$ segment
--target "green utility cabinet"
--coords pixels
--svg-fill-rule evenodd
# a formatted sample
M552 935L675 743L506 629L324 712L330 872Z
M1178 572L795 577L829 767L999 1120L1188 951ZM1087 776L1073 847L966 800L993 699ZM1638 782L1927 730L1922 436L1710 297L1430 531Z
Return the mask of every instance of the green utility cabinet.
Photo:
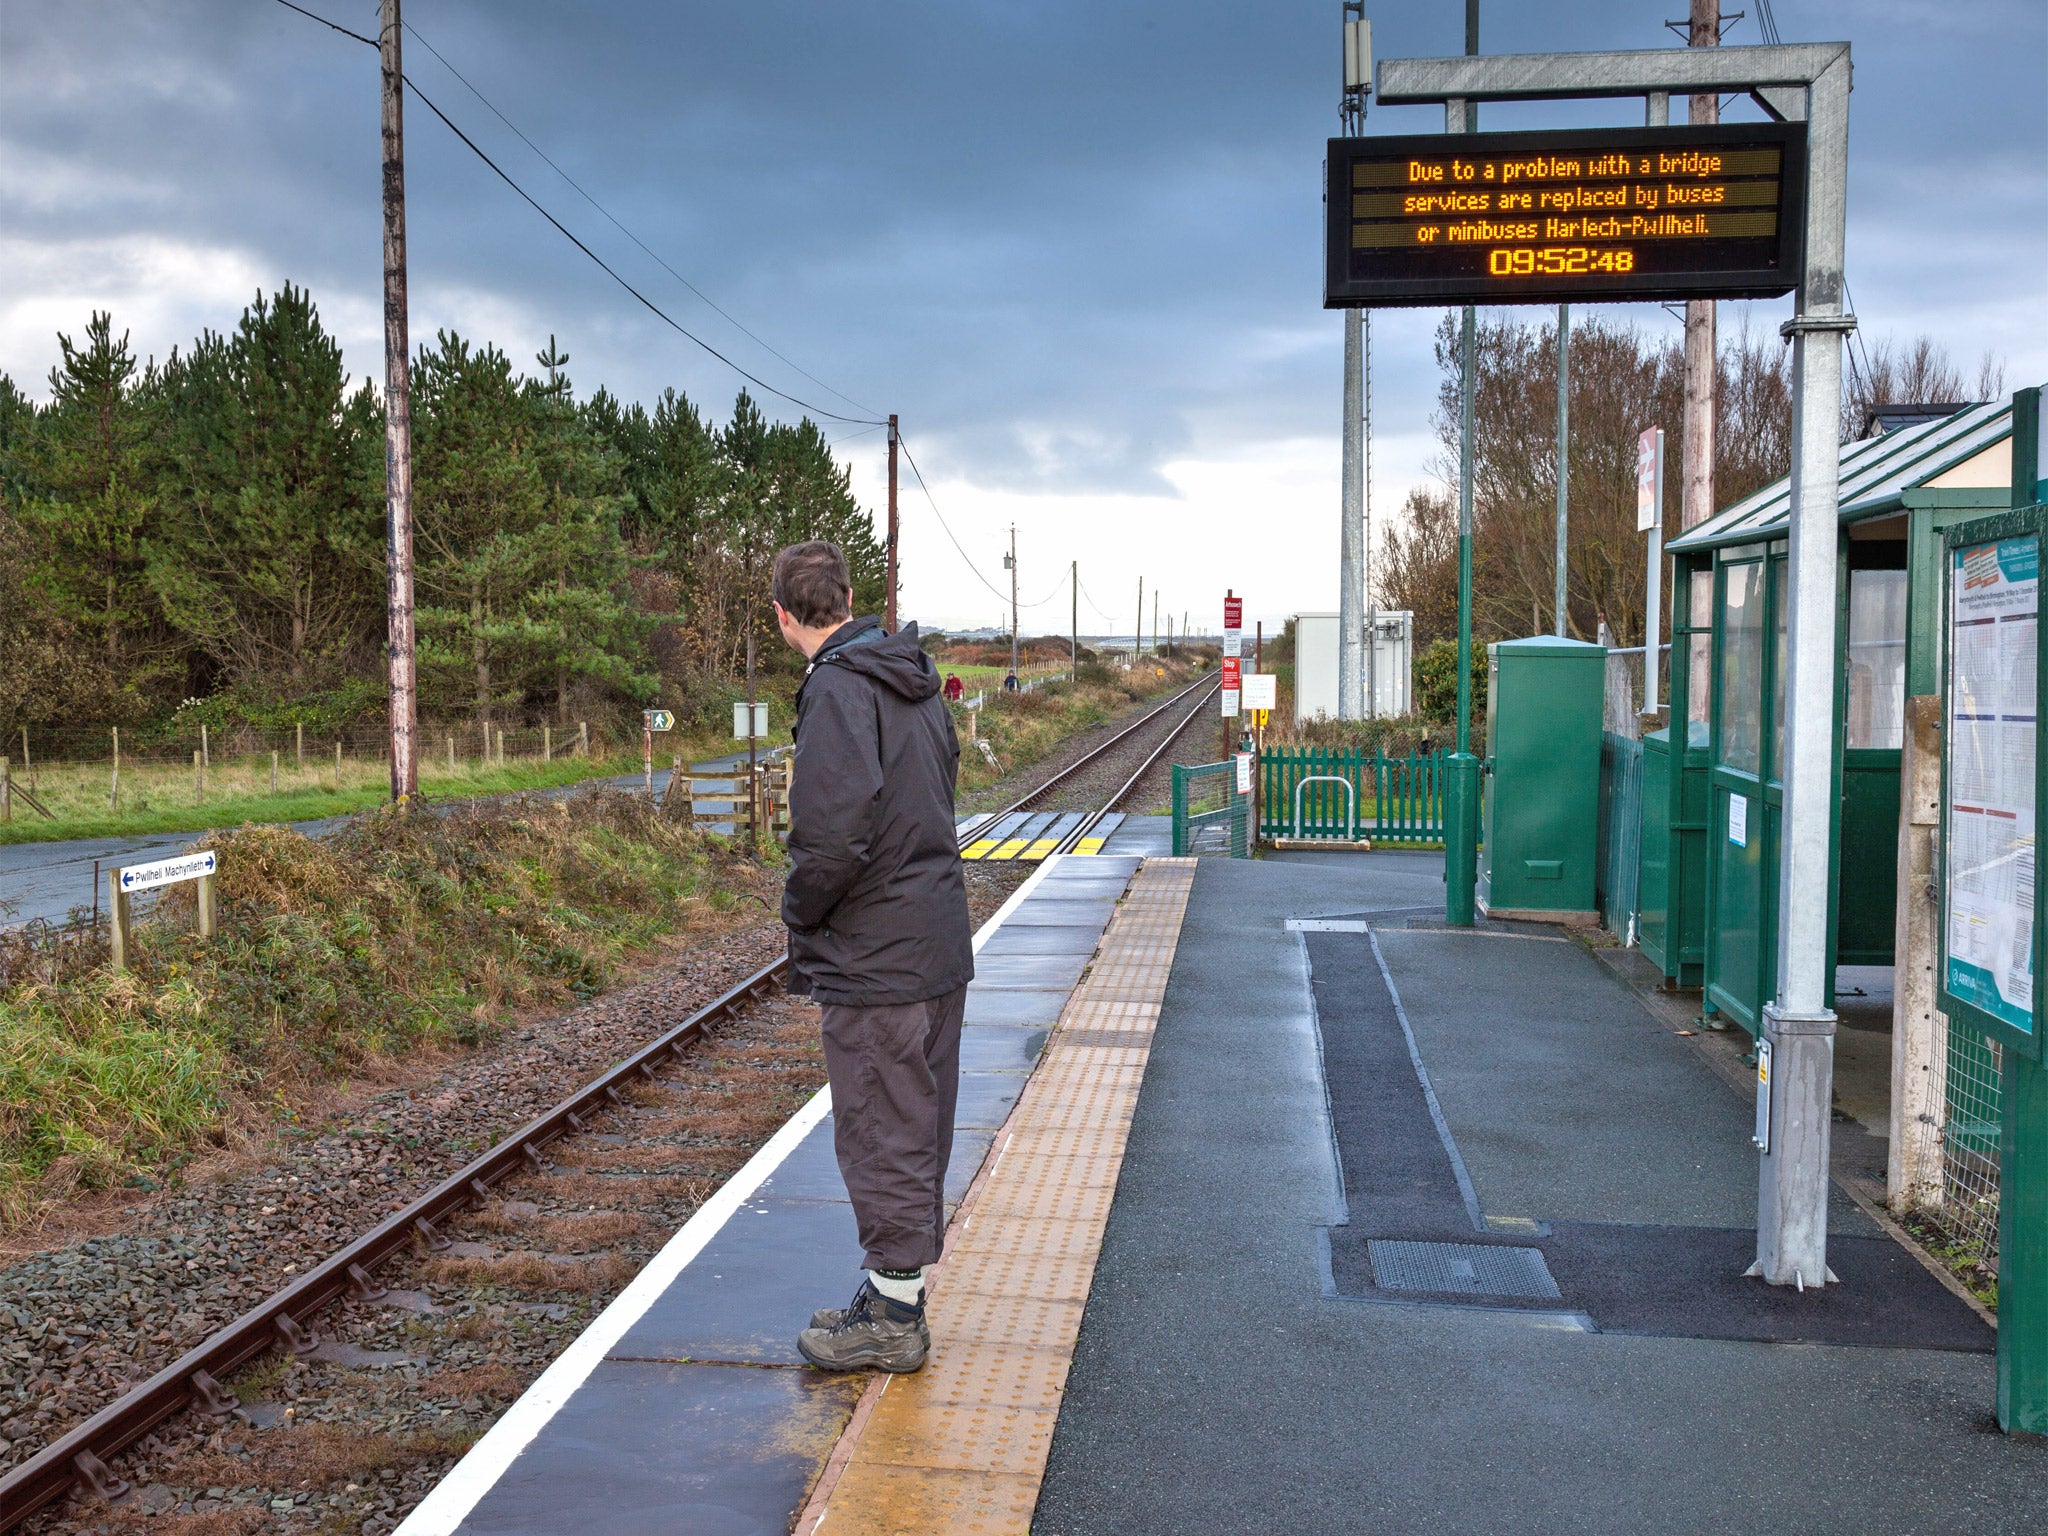
M1606 649L1600 645L1549 637L1533 637L1490 645L1482 845L1477 900L1484 915L1592 925L1598 922L1595 890Z

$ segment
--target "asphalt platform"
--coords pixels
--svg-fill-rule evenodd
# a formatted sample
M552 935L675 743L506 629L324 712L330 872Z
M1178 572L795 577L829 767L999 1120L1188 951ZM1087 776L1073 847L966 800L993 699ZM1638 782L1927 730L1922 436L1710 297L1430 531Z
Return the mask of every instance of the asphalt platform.
M1830 1260L1842 1283L1800 1295L1740 1277L1754 1251L1756 1171L1748 1103L1589 951L1551 929L1442 932L1441 854L1309 854L1200 864L1031 1529L1038 1536L1247 1532L2037 1532L2048 1530L2048 1446L1993 1427L1993 1331L1844 1196L1831 1213Z

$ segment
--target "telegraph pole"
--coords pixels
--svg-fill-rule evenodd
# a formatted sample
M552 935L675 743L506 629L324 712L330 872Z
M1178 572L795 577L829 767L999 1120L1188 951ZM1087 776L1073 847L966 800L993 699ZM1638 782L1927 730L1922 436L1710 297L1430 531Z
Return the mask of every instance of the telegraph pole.
M1364 714L1360 699L1366 638L1364 634L1364 436L1365 430L1364 357L1367 340L1365 311L1347 307L1343 312L1344 346L1340 551L1338 717L1353 720ZM1363 0L1345 0L1343 11L1343 91L1340 114L1345 134L1355 137L1363 132L1366 94L1370 85L1369 23L1363 19Z
M417 722L409 392L409 344L402 104L403 80L399 0L380 0L382 185L386 399L388 701L390 725L390 789L394 803L407 804L418 792L416 748Z
M1070 620L1070 668L1077 677L1078 669L1078 560L1070 562L1070 593L1072 606Z
M1142 648L1143 590L1144 584L1142 575L1138 578L1138 590L1136 614L1134 625L1134 642L1132 660L1132 666L1134 670Z
M898 626L898 415L892 412L888 419L886 590L884 630L893 634Z
M1010 538L1011 546L1008 561L1011 577L1011 612L1010 617L1011 639L1011 655L1010 672L1014 676L1018 669L1018 590L1016 560L1016 533L1014 523L1010 528Z
M1689 530L1714 512L1714 484L1717 324L1716 304L1712 299L1691 299L1686 302L1684 361L1684 395L1681 440L1681 527ZM1716 47L1720 42L1719 0L1690 0L1690 47ZM1707 93L1688 97L1688 121L1694 125L1719 122L1719 94Z

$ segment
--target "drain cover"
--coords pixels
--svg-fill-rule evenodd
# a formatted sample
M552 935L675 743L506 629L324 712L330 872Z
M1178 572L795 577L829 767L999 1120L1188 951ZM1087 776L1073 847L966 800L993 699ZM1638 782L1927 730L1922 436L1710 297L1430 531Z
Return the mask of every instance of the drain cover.
M1490 1245L1382 1240L1369 1240L1367 1245L1376 1282L1380 1289L1561 1300L1561 1294L1538 1249Z

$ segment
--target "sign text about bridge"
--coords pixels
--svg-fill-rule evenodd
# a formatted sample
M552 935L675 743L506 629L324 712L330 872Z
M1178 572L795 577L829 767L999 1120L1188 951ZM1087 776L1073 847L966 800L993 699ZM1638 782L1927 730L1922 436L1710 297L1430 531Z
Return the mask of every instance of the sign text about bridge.
M1733 124L1693 127L1339 138L1328 142L1328 307L1779 295L1796 286L1801 248L1805 131L1801 124Z

